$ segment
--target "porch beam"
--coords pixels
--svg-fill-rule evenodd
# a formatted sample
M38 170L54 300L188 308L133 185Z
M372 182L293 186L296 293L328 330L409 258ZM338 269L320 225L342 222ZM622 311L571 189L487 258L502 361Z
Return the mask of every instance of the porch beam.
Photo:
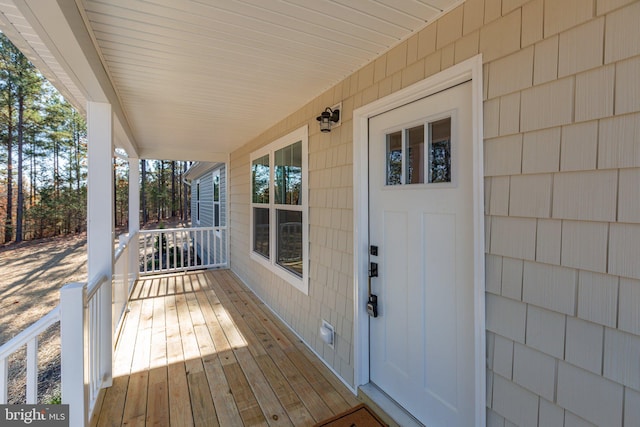
M113 163L114 146L113 141L113 123L111 105L107 103L93 102L87 102L88 159L88 176L87 181L88 195L87 235L88 257L88 268L89 284L93 279L103 275L110 279L113 275L114 251ZM104 339L99 343L101 364L100 371L104 387L112 385L112 354L113 350L112 311L112 280L108 280L99 291L104 293L100 298L102 302L100 323L103 328L101 335Z

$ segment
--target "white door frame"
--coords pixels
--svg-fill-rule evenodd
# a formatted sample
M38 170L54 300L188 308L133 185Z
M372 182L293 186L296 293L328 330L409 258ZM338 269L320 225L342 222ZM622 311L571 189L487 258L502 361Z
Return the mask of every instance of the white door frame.
M485 339L484 208L483 131L482 54L473 57L399 91L359 108L353 112L354 236L354 382L355 388L369 383L369 318L366 311L368 274L369 193L368 186L368 122L369 118L449 88L468 80L472 81L473 182L474 262L474 287L475 411L476 426L483 427L486 422L486 372Z

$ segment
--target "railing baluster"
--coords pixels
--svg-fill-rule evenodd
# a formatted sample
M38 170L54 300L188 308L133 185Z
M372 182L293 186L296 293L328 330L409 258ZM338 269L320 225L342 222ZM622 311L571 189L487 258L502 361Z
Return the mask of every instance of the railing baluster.
M37 353L38 349L38 337L36 336L27 342L27 349L26 366L27 370L26 375L26 404L33 404L37 403L37 395L38 361Z
M8 361L6 357L2 357L0 360L0 404L6 404L8 399Z
M190 230L189 233L187 237L188 241L188 266L191 267L191 249L193 244L193 240L192 233Z
M141 245L143 253L151 253L151 262L143 256L143 266L138 270L144 275L166 272L183 271L210 267L221 267L226 265L228 257L226 244L227 234L227 227L198 227L189 229L182 228L155 230L143 230L138 232L143 240Z

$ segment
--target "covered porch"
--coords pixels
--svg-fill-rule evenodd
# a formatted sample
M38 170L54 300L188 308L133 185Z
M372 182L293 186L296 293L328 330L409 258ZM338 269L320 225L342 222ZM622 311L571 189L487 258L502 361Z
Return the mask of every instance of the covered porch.
M97 400L91 421L91 426L134 425L187 426L191 425L222 426L285 425L309 426L360 403L353 394L230 270L208 270L145 277L136 283L130 298L130 311L125 318L115 350L112 387L103 390Z

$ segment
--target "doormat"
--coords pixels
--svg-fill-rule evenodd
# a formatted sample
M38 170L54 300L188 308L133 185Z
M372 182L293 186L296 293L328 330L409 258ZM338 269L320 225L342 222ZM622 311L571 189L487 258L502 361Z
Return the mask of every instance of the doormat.
M314 427L388 427L369 407L364 404L360 404L342 413L314 425Z

